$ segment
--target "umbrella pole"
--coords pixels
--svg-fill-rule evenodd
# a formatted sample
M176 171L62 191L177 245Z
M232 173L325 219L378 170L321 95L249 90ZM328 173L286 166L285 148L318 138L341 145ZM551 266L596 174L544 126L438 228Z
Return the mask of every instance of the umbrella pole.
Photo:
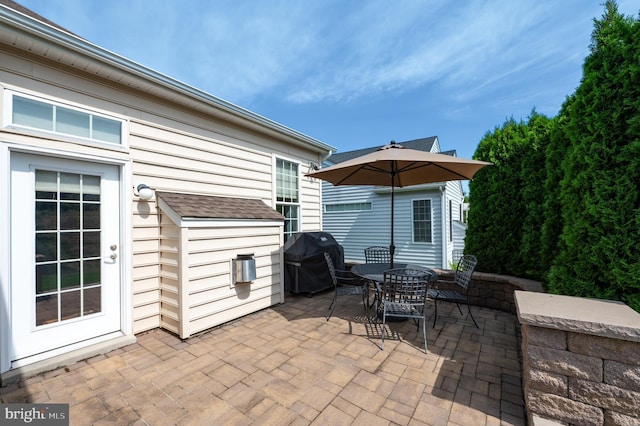
M394 207L395 203L394 198L394 188L395 184L394 180L395 174L395 169L394 164L392 164L391 181L391 187L392 191L391 192L391 235L390 254L390 258L391 268L395 267L394 266L394 255L395 251L394 238Z

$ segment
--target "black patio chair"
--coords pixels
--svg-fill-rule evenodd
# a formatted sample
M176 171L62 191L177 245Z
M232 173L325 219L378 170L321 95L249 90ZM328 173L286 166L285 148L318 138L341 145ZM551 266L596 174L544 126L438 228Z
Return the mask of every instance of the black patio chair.
M421 319L423 324L423 334L425 353L427 353L426 322L427 313L426 307L428 283L433 279L432 274L423 270L406 268L399 268L385 271L383 284L378 308L382 313L381 349L384 350L385 325L388 317L405 318L409 318L413 319L417 326L417 332L419 329Z
M369 319L369 307L368 303L369 293L369 288L368 284L353 276L349 271L339 270L335 269L333 262L329 254L325 252L324 255L331 277L334 288L334 294L329 309L329 314L327 317L327 322L333 314L338 296L355 295L361 295L362 297L367 317Z
M473 272L477 264L477 260L475 256L471 255L463 255L458 262L454 277L453 285L453 289L441 289L435 288L429 289L429 297L434 300L434 321L433 326L435 326L437 315L437 306L439 301L455 302L462 316L460 304L464 302L467 306L468 312L472 319L476 328L479 328L477 323L471 311L468 298L468 292Z
M372 246L364 249L365 257L365 263L390 263L391 259L389 247L379 246Z

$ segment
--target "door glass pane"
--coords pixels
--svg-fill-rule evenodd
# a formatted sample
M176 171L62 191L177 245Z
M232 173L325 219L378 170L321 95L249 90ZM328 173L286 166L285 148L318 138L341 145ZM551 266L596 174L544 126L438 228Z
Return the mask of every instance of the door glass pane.
M83 203L83 229L100 229L100 204L91 204Z
M61 300L60 299L61 313L61 320L65 320L75 318L81 316L81 291L77 290L78 291L65 292L60 294Z
M36 208L35 222L36 276L36 325L44 325L101 312L101 230L100 177L88 175L37 170L35 174L36 178L35 204ZM40 201L39 196L47 197Z
M57 233L53 232L49 232L45 233L36 233L36 262L54 261L57 260Z
M57 264L53 263L48 264L36 265L36 294L44 294L52 292L57 291Z
M83 261L83 282L85 286L89 285L100 284L101 280L101 272L100 268L101 264L100 259L95 260Z
M60 200L79 200L81 191L80 190L80 176L75 174L65 173L60 173Z
M100 231L96 232L83 232L83 258L100 257Z
M85 175L83 178L83 182L82 186L83 192L83 201L100 201L100 178L97 176L89 176Z
M80 230L80 203L60 203L60 230Z
M57 177L57 173L52 171L36 170L36 199L50 199L54 200L57 199L58 188Z
M36 297L36 325L38 326L58 322L58 298L57 294Z
M80 262L66 262L60 264L60 285L61 289L65 289L74 288L80 287Z
M57 219L57 203L53 202L40 201L36 201L35 211L36 219L36 231L45 230L56 230L58 226Z
M60 234L60 244L61 250L60 259L63 260L71 259L75 259L80 257L80 232L65 232Z
M87 315L101 312L101 287L92 287L94 288L84 289L84 299L83 301L84 307L83 315Z

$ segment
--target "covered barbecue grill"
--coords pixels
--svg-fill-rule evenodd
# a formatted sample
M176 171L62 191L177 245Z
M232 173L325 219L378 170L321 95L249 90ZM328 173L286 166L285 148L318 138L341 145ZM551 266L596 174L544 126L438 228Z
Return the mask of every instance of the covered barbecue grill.
M285 290L294 293L305 293L312 294L333 287L331 277L323 253L328 252L337 269L344 269L344 249L334 238L331 234L324 232L301 232L293 235L288 239L284 246L285 272Z

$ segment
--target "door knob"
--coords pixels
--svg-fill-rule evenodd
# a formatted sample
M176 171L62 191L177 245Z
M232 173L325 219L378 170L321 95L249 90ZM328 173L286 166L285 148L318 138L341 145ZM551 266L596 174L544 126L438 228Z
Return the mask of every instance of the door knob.
M114 260L117 258L117 254L116 253L112 253L110 256L111 259Z

